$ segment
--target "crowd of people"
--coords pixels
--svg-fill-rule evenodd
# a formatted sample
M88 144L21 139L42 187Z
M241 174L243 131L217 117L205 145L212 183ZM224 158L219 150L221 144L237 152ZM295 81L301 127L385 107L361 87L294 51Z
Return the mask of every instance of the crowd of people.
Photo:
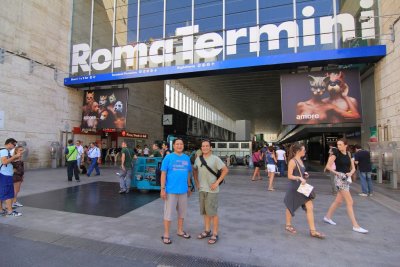
M177 236L188 239L192 236L184 230L184 220L187 212L188 198L192 192L191 188L195 187L199 193L200 213L204 220L204 230L197 235L198 239L208 238L208 244L215 244L218 240L219 223L218 210L218 200L219 186L229 172L225 163L218 157L212 154L211 142L207 140L201 141L201 148L192 153L193 159L184 150L184 141L177 137L173 142L173 153L169 148L167 143L159 144L154 142L151 152L145 144L143 151L140 147L129 148L126 142L121 142L121 161L120 170L117 174L120 180L120 193L129 193L131 184L131 178L137 156L152 157L162 157L160 185L160 196L164 201L164 232L161 238L164 244L171 244L170 226L175 209L178 216ZM317 231L314 222L313 204L315 197L314 188L306 194L298 189L307 184L308 175L303 160L306 154L305 146L299 143L294 143L288 149L288 156L284 147L267 146L256 147L251 159L254 165L254 172L251 181L262 180L259 170L264 167L268 175L268 183L267 190L274 191L274 177L276 172L284 178L287 165L287 177L289 182L284 199L286 210L286 217L285 230L292 234L297 232L292 224L292 220L296 210L301 207L305 210L311 237L323 239L325 235ZM337 147L331 146L329 153L329 159L324 169L332 173L332 182L337 192L335 198L322 220L331 225L336 225L332 218L337 208L345 201L348 215L353 227L353 231L360 233L368 233L368 231L360 226L356 220L350 188L352 177L356 172L356 168L361 181L362 189L360 196L371 196L373 192L371 176L371 164L369 152L356 145L354 155L348 151L348 145L346 139L338 139ZM0 150L1 165L0 170L0 189L1 213L6 216L21 216L22 214L15 209L24 206L16 200L24 177L24 164L21 158L25 148L17 146L17 141L11 138L6 140L4 149ZM101 157L101 152L96 143L92 143L88 146L83 146L81 141L68 140L68 145L64 151L67 164L67 177L70 182L75 175L75 181L80 182L81 167L86 161L89 165L86 175L90 176L93 171L100 175L99 165Z
M296 231L291 222L296 210L301 206L306 212L311 237L322 238L326 236L322 233L318 232L315 228L313 209L314 191L308 197L298 191L299 186L307 184L308 173L305 170L305 165L303 160L306 156L305 146L298 143L294 143L289 148L288 162L285 149L281 146L276 147L272 146L256 147L252 155L252 161L254 165L254 171L251 181L262 180L260 170L264 168L268 175L269 180L267 190L272 191L275 172L285 177L285 168L287 164L287 177L289 181L289 185L284 200L286 207L286 224L285 229L289 232L294 234ZM329 157L325 167L325 171L329 171L331 178L332 190L335 196L335 198L323 219L323 221L331 225L337 225L332 219L334 213L339 206L345 201L348 215L353 227L353 231L361 233L368 233L368 231L359 225L354 214L353 201L350 191L350 185L357 175L360 179L362 191L359 196L372 196L373 192L373 188L371 176L372 166L369 152L363 149L357 144L350 149L345 139L339 139L336 144L330 144Z

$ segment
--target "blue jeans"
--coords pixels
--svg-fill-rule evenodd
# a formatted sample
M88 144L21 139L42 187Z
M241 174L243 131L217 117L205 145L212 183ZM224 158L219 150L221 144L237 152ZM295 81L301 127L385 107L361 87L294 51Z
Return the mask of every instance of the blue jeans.
M285 176L285 161L283 160L278 160L277 163L280 174L281 177Z
M131 187L131 181L132 169L125 167L125 172L121 167L120 173L120 177L119 175L120 181L120 189L125 191L130 189Z
M99 175L100 175L100 171L98 165L98 159L96 156L95 158L91 158L91 163L89 169L87 173L87 176L91 176L90 175L94 168L96 170L96 174Z
M362 190L362 192L366 194L370 194L373 193L372 180L371 176L371 172L362 172L358 171L358 174L360 178Z

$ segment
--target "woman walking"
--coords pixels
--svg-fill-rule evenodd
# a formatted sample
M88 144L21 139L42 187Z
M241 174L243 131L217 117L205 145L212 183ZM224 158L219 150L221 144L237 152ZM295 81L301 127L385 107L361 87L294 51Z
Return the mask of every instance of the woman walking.
M267 171L269 179L268 191L275 191L274 187L273 189L273 184L276 168L277 159L275 154L274 149L271 145L268 149L266 157L267 169Z
M261 180L260 171L260 165L262 161L263 156L260 150L260 147L257 147L256 151L252 153L252 158L254 166L254 172L251 181ZM255 179L257 175L258 179Z
M360 233L368 233L368 230L361 227L356 220L353 208L353 200L350 193L349 188L351 182L351 176L354 174L355 170L354 162L351 158L350 154L347 150L347 141L344 139L339 139L337 142L337 148L329 158L326 167L326 169L335 175L335 184L338 190L337 196L334 201L331 205L324 219L325 222L332 225L336 225L336 223L331 219L335 211L341 204L344 198L346 203L347 211L349 217L352 223L353 227L353 231ZM332 168L334 162L337 169Z
M297 232L292 223L292 218L295 214L294 213L300 206L306 211L306 215L310 230L310 236L313 237L322 239L325 238L325 235L317 231L315 227L313 209L313 203L311 198L297 192L298 187L302 184L306 183L305 178L309 177L305 170L304 164L302 158L305 154L305 147L302 145L297 143L292 145L290 153L291 158L288 165L288 173L289 185L284 200L286 207L286 223L285 230L293 234Z

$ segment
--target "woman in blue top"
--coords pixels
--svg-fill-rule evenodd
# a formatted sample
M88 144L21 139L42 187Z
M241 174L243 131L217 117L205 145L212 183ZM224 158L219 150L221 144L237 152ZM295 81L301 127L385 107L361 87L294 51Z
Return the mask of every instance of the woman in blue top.
M268 149L266 157L267 169L269 180L268 191L274 191L273 184L276 169L276 165L277 161L274 149L271 145Z

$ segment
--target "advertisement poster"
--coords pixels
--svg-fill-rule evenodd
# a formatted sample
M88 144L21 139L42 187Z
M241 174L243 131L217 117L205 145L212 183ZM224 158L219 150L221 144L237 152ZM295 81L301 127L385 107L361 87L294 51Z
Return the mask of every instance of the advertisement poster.
M328 124L354 122L361 122L362 118L361 107L360 76L359 71L347 69L342 70L281 75L282 117L282 125L297 124Z
M127 104L128 98L128 89L104 89L106 90L85 91L82 109L82 113L81 130L85 132L95 132L98 130L106 128L111 129L125 129L126 125Z

